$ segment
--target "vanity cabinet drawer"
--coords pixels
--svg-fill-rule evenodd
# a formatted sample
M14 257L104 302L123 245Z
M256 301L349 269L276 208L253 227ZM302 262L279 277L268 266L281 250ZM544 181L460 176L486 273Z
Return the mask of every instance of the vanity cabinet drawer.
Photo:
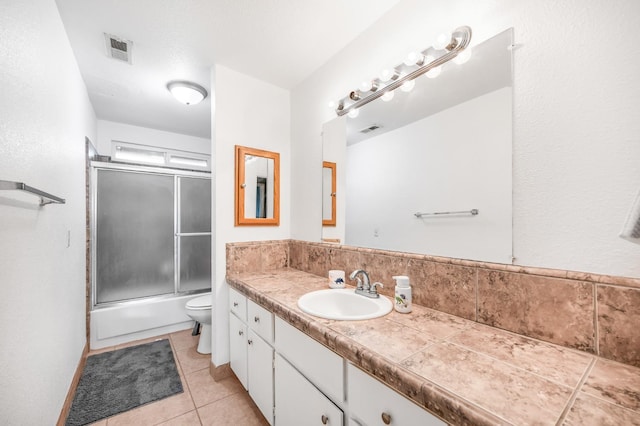
M323 425L342 426L344 422L344 416L342 410L338 407L321 392L282 357L276 353L275 360L275 396L276 400L275 411L277 426Z
M275 332L277 336L276 350L312 383L325 394L338 403L344 402L344 362L343 358L278 317L275 318Z
M348 396L351 415L360 423L372 426L401 425L406 426L447 426L444 422L416 404L353 365L349 363L347 367Z
M247 318L247 297L230 287L229 290L229 308L230 312L234 313L238 318L244 322L246 322Z
M247 325L253 330L269 344L273 344L274 338L274 316L271 312L260 306L251 300L248 300L247 307Z

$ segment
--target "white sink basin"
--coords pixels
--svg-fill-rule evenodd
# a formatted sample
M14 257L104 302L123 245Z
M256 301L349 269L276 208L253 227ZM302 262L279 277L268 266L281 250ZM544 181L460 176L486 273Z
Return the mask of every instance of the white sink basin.
M311 315L323 318L335 320L360 320L376 318L386 315L391 311L393 306L391 302L387 297L380 295L380 298L369 298L355 293L353 289L326 289L311 292L306 294L299 298L298 303L299 308L304 312Z

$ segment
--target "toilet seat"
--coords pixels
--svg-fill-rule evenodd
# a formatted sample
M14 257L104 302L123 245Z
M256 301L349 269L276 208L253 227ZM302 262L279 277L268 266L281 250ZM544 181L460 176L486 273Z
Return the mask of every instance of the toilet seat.
M204 310L211 309L212 303L212 294L208 294L189 300L186 304L186 309L195 310Z

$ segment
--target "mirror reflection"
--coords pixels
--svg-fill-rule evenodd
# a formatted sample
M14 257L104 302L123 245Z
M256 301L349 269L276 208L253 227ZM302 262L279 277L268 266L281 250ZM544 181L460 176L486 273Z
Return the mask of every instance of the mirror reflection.
M345 135L340 142L335 138L327 143L341 143L345 152L345 207L338 206L338 220L345 219L344 242L349 245L503 263L511 263L512 235L511 153L512 131L512 74L511 57L512 33L510 29L472 48L471 58L464 64L448 63L443 66L441 75L433 79L423 76L415 80L415 89L407 93L397 90L391 102L375 101L362 107L357 118L347 118ZM468 212L477 208L478 214L439 214L447 212ZM336 126L328 122L324 129ZM418 212L435 214L416 216Z
M279 154L272 152L239 146L236 146L236 225L279 225Z
M323 181L322 192L323 226L336 226L336 163L333 162L323 161L323 168L322 177Z

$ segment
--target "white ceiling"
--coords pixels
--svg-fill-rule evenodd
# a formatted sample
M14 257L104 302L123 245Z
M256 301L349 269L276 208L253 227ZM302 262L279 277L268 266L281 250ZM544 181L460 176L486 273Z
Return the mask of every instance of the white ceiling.
M188 80L196 82L211 92L210 68L215 63L287 89L295 87L401 0L110 0L56 0L57 5L98 119L108 120L202 137L210 138L211 98L195 106L184 106L174 100L166 89L166 83L171 80ZM104 32L133 42L132 65L106 57Z

